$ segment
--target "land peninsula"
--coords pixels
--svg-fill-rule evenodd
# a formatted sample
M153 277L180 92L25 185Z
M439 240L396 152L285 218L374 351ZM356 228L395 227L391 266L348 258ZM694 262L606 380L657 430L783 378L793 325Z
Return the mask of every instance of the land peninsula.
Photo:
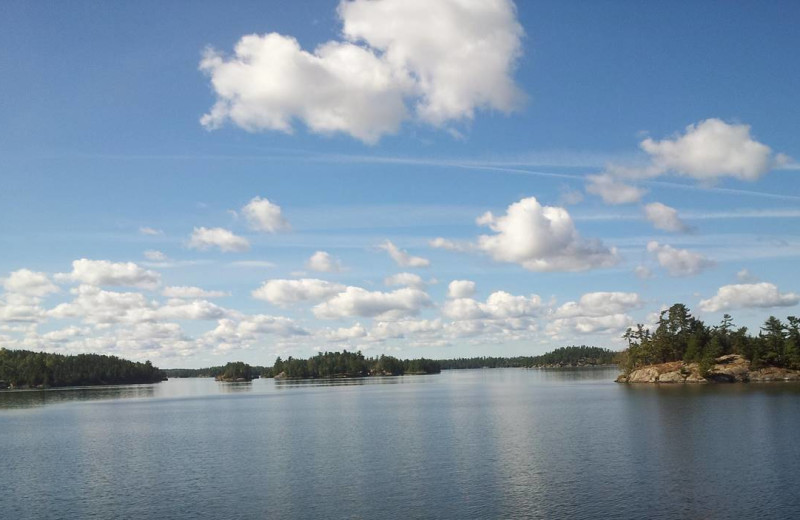
M789 316L786 323L772 316L767 319L756 336L748 334L747 327L735 328L731 315L725 314L720 325L708 326L692 315L684 304L676 304L661 313L654 332L639 324L636 329L629 328L623 337L628 341L628 348L622 353L620 362L623 372L616 381L622 383L718 383L800 381L800 318Z
M5 389L43 388L55 387L157 383L167 379L166 374L148 361L143 363L129 361L113 356L93 354L66 355L20 350L10 350L4 348L0 350L0 388Z

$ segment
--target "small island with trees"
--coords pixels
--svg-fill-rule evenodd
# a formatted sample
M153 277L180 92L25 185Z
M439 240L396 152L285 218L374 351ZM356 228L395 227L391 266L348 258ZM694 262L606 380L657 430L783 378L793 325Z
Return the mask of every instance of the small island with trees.
M756 336L749 335L746 327L736 328L730 315L725 314L720 325L708 326L692 315L684 304L676 304L661 313L654 332L639 324L636 329L629 328L623 337L628 341L628 348L622 353L620 365L624 372L616 380L622 383L691 383L800 381L800 318L789 316L786 323L773 316L768 318Z
M148 361L143 363L129 361L113 356L93 354L63 355L59 354L21 350L10 350L4 348L0 350L0 388L7 389L42 388L76 386L138 384L156 383L167 380L166 374Z

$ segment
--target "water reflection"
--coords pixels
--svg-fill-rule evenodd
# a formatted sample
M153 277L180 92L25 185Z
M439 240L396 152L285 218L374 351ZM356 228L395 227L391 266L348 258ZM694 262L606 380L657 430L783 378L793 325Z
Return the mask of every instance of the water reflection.
M253 390L253 386L252 381L228 382L223 382L219 381L217 382L219 390L223 393L238 393L249 392Z
M356 378L329 378L307 379L274 379L275 388L280 389L307 387L353 386L381 384L398 384L414 382L421 382L432 376L413 375L415 376L376 376Z
M153 397L155 392L153 383L145 385L102 386L28 390L8 390L0 391L0 409L27 408L36 407L73 401L82 401Z

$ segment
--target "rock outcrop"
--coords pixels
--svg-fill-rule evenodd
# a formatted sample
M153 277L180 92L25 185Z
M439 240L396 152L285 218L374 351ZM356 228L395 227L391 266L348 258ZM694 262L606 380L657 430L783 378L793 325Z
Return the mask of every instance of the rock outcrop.
M636 369L627 374L621 374L615 381L621 383L692 383L696 384L715 383L793 381L800 382L800 371L775 367L768 367L751 370L750 362L741 356L733 354L717 358L715 363L704 376L701 372L698 363L673 362L647 366Z

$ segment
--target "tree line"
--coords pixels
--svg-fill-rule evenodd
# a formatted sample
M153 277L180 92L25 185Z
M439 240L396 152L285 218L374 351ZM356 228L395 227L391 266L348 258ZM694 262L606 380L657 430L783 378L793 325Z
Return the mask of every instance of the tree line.
M532 356L500 357L488 357L484 356L478 357L437 360L443 369L507 368L521 368L549 365L571 366L613 364L617 363L619 353L605 348L581 345L575 346L561 347L542 355Z
M367 358L360 352L344 352L324 352L307 359L298 359L290 356L285 361L278 357L273 366L264 373L265 377L310 378L355 377L363 377L377 375L432 374L439 373L442 369L437 361L423 358L407 360L403 360L390 356L382 355L378 357Z
M21 387L51 387L120 384L138 384L159 382L167 379L166 374L148 361L143 363L130 361L113 356L90 354L67 355L19 350L10 350L4 348L0 350L0 381L4 386Z
M623 353L621 365L628 372L640 366L676 361L697 362L703 375L712 367L718 357L730 354L738 354L749 360L753 368L771 366L800 369L800 318L789 316L786 323L773 316L769 317L756 335L748 334L747 327L736 327L731 316L726 313L719 325L709 326L692 316L687 306L677 303L661 313L658 322L653 331L640 324L635 328L629 328L622 337L628 341L628 348Z

